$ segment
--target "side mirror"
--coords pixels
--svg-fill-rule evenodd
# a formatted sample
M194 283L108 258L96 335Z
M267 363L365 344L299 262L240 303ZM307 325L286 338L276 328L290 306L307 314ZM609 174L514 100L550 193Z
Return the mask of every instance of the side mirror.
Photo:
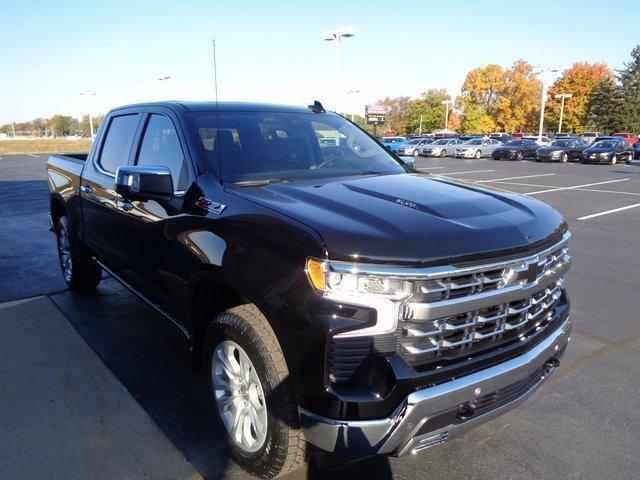
M116 192L124 198L128 200L136 200L167 199L173 196L174 189L170 170L164 166L123 166L118 168L116 172L115 187Z
M411 157L399 157L405 167L407 167L411 170L416 170L415 161L415 159Z

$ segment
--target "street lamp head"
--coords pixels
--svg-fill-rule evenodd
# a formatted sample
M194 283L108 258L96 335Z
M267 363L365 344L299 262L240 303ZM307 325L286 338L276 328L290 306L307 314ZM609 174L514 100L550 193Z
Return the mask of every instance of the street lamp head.
M326 41L334 41L337 35L337 32L332 30L326 30L321 33L321 39L322 39Z
M556 94L554 97L557 99L563 99L572 98L573 95L570 93L564 93L560 94Z
M342 36L343 37L352 37L356 35L357 31L355 27L350 25L344 25L346 26L341 26L338 30L338 35Z

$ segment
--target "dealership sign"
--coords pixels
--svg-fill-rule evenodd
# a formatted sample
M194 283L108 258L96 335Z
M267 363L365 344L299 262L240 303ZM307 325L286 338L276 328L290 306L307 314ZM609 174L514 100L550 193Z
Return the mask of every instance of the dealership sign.
M365 118L368 124L380 124L385 122L387 111L387 107L383 105L376 104L374 105L365 105Z

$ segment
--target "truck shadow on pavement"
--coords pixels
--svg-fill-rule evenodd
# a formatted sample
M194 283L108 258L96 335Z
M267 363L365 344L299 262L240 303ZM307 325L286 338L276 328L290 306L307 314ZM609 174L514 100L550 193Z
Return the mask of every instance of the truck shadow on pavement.
M169 322L151 308L136 298L114 280L107 277L100 284L97 293L90 295L80 295L66 290L50 297L83 338L174 444L206 479L229 478L252 478L230 459L225 443L225 430L210 402L206 375L195 375L186 341ZM313 460L305 467L284 477L288 479L335 479L367 476L378 479L393 478L388 460L384 457L347 469L321 468Z

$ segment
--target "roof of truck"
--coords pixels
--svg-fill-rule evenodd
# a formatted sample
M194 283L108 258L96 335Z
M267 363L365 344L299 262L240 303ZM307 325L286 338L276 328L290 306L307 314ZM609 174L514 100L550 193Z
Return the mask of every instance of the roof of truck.
M226 111L265 111L280 112L307 113L311 111L309 107L266 103L242 102L226 102L204 101L179 101L173 100L171 101L161 101L126 105L113 109L115 110L134 107L167 107L176 110L178 109L187 112Z

